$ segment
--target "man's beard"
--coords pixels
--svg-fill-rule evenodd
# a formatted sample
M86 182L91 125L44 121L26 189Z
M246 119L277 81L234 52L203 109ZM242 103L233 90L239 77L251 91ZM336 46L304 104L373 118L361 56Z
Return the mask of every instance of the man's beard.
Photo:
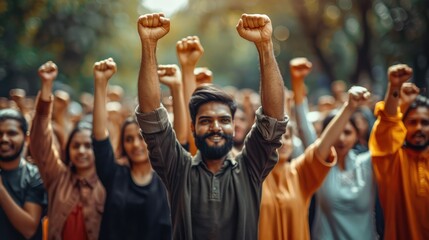
M410 149L417 151L422 151L426 149L429 144L429 142L424 143L426 144L420 145L415 145L409 142L405 141L404 146Z
M199 135L194 134L195 139L195 143L200 152L204 159L214 160L219 159L227 155L230 150L232 149L233 143L233 137L234 136L220 133L207 133L209 134ZM216 135L220 136L225 139L225 143L221 146L208 146L205 140L210 137Z
M19 158L22 152L24 147L24 142L20 147L19 151L18 151L14 154L10 156L5 156L7 157L0 156L0 161L3 162L11 162L18 158L18 156Z
M427 141L423 144L418 144L418 145L410 143L411 142L405 141L404 146L413 150L418 151L422 151L426 149L429 144L429 141ZM416 135L425 135L420 131L415 133L414 132L413 137Z

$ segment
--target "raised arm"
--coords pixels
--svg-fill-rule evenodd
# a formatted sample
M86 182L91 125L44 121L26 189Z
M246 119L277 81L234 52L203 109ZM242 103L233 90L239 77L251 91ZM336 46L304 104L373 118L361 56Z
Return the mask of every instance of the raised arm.
M165 85L170 89L171 95L173 99L173 107L174 119L173 126L176 133L177 140L182 144L186 144L188 140L187 138L189 125L187 124L186 107L183 93L183 89L181 75L181 71L177 65L160 65L158 68L158 74L160 82Z
M40 67L38 73L41 80L42 85L40 95L41 100L46 101L51 101L52 96L52 91L53 83L56 78L58 74L58 69L56 65L56 64L51 61L48 61Z
M316 132L312 123L307 120L308 106L306 95L306 87L304 82L306 77L310 72L312 67L312 63L308 59L304 58L295 58L290 61L290 67L291 83L294 94L295 108L297 123L300 135L303 140L305 147L307 147L313 143L316 140L317 136Z
M176 43L176 51L180 66L182 70L183 87L184 89L185 101L186 105L189 101L193 93L197 86L196 77L194 71L199 60L203 54L204 50L197 36L189 36L184 38Z
M51 60L41 66L38 72L42 85L40 93L36 103L36 109L30 133L30 146L31 154L38 167L47 190L53 180L64 171L66 171L66 168L61 159L59 150L60 150L59 146L56 146L51 122L53 98L52 89L53 83L58 73L58 68Z
M316 153L320 159L326 160L330 153L330 149L337 140L341 134L345 126L348 122L351 116L359 106L361 106L369 99L370 95L369 91L366 88L358 86L353 86L348 92L349 97L347 102L345 102L339 112L331 121L321 135L319 145L317 146Z
M186 107L189 102L192 95L197 86L196 77L194 73L197 63L203 54L204 50L197 36L189 36L177 42L176 47L176 51L179 62L182 69L182 77L184 93L184 100ZM185 108L186 112L187 140L191 154L194 155L197 150L191 129L189 126L191 125L191 120L188 106Z
M236 27L237 30L240 36L245 39L254 43L258 51L261 71L261 78L260 91L262 108L265 115L281 120L284 120L284 84L273 52L272 31L272 26L270 18L268 16L259 14L243 14L240 19Z
M387 115L392 116L396 116L397 112L397 109L399 105L400 95L401 88L404 82L405 82L411 78L413 71L410 67L405 64L397 64L389 67L388 72L388 81L389 79L388 87L385 98L385 111Z
M144 113L152 112L160 107L160 86L158 78L157 70L156 49L158 40L168 33L170 29L170 20L164 17L164 14L160 13L155 13L151 14L146 14L139 17L138 22L138 32L140 37L142 49L141 52L141 62L138 80L138 92L139 110Z
M400 94L400 108L402 113L405 113L408 109L410 105L414 102L420 91L420 90L414 83L408 82L406 82L402 84Z
M107 59L95 63L93 68L94 80L94 99L93 122L93 130L94 138L99 141L108 138L107 121L107 116L106 103L107 87L109 79L114 75L117 70L116 64L111 57Z
M291 60L289 64L290 70L291 81L292 85L292 89L294 92L294 98L295 104L302 104L303 102L306 97L306 87L304 83L305 79L311 71L312 65L312 63L306 58L301 57L299 58L295 58Z

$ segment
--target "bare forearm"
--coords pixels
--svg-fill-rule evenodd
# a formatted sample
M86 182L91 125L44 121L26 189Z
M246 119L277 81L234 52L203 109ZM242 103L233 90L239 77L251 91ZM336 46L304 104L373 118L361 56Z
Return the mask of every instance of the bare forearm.
M42 86L41 91L40 98L45 101L50 101L50 97L52 96L52 88L53 84L51 83L43 83Z
M156 42L142 41L142 51L141 62L138 81L138 96L140 111L145 113L153 111L160 107L160 87L158 79L156 57Z
M345 103L338 114L333 118L321 135L319 144L316 150L320 158L324 160L328 157L330 153L330 149L337 140L343 131L344 127L348 122L351 115L353 114L354 110L348 103Z
M187 130L189 125L187 123L186 108L183 91L183 86L178 84L179 85L176 85L171 88L171 92L173 100L174 125L174 129L176 133L176 136L178 140L181 144L185 144L187 141L187 137L188 133Z
M385 98L385 111L388 115L393 116L394 116L397 114L397 110L399 105L399 99L400 99L399 95L401 87L399 84L399 86L395 86L389 83Z
M106 107L106 86L103 84L96 81L95 85L94 98L93 122L93 129L94 137L96 140L100 140L104 139L108 136L107 125L107 119L108 119Z
M182 74L183 84L183 88L185 103L189 103L189 101L192 95L196 88L196 78L194 74L194 72L195 66L192 66L182 65Z
M292 77L291 81L292 85L292 89L294 93L294 100L295 104L302 104L304 100L305 96L304 91L305 93L305 85L303 84L304 80L305 79L300 79L294 78Z
M266 115L280 120L284 119L284 83L273 52L273 45L271 41L257 44L256 45L259 54L261 74L261 99L263 110Z
M189 109L187 106L189 103L191 97L196 88L196 78L194 74L194 70L195 66L192 66L182 65L182 69L183 89L185 108L185 118L187 129L187 141L192 145L194 141L193 142L193 137L191 129L188 127L191 125L191 121Z

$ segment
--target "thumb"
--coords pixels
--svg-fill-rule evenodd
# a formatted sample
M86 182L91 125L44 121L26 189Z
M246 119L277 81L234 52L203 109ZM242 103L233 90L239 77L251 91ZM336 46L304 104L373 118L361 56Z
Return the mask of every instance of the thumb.
M243 20L241 19L239 19L239 21L236 26L236 29L239 30L243 28Z

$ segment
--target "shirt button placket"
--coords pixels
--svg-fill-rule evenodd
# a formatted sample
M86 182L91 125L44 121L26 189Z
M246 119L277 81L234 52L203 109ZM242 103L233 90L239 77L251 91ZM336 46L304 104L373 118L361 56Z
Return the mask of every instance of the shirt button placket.
M211 195L211 199L219 199L219 179L215 176L213 176L212 179Z

